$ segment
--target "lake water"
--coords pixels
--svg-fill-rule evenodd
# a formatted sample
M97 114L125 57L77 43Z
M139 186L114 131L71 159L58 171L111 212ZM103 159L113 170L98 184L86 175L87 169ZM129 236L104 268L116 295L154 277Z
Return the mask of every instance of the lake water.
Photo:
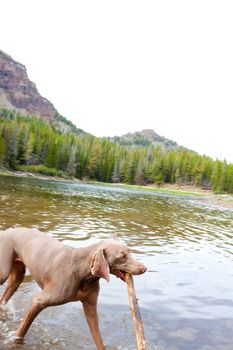
M109 238L116 233L131 249L135 257L148 267L148 272L140 276L135 276L134 280L144 325L148 349L166 350L233 350L233 211L209 206L199 198L172 196L164 196L153 193L101 186L65 183L27 178L6 177L0 176L0 230L15 226L35 227L45 232L49 232L64 243L76 247L88 245L100 239ZM95 349L79 302L46 309L36 318L23 343L16 343L12 337L32 298L39 290L28 275L5 309L0 310L0 349L8 350L19 349L25 350L64 349ZM101 290L99 300L99 314L101 331L107 350L120 349L135 349L135 342L125 283L111 275L110 283L101 280ZM4 289L0 285L0 293Z

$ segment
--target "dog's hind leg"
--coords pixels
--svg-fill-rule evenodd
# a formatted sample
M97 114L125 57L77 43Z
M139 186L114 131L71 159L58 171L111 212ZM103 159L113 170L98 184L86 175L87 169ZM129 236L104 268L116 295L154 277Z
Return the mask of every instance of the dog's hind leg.
M3 305L7 303L7 302L15 292L21 283L22 283L26 269L25 270L25 265L20 261L15 261L13 265L9 276L7 280L7 287L4 292L3 295L0 300L0 305Z
M54 300L54 295L47 292L43 290L43 291L33 298L33 300L29 308L16 333L17 336L23 338L27 332L30 326L35 318L41 311L49 306L52 306L62 304Z
M1 232L0 239L0 285L4 283L7 279L8 278L12 268L14 256L14 251L11 243L6 234L4 236Z

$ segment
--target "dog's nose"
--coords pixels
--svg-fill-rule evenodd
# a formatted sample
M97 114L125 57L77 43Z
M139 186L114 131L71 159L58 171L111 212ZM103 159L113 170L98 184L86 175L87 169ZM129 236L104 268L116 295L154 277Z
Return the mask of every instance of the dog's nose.
M141 274L145 273L147 271L147 267L143 265L140 267L140 270Z

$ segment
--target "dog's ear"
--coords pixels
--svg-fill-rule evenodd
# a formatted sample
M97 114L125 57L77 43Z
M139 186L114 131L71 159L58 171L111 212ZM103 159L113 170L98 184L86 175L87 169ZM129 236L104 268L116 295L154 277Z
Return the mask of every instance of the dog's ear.
M98 249L94 256L93 257L91 264L91 273L94 277L98 277L103 278L108 282L109 282L110 273L109 266L104 256L104 254L103 249Z

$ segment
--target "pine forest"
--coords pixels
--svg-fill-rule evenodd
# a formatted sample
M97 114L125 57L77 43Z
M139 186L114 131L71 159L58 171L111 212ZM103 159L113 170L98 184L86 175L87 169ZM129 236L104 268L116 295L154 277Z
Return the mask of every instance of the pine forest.
M0 117L0 168L41 173L53 176L69 176L81 179L90 179L103 182L114 183L122 183L143 185L155 183L159 186L164 183L193 185L212 190L216 193L233 193L233 164L229 164L225 161L214 160L209 157L200 155L185 148L180 148L173 150L168 150L159 146L134 144L129 146L114 142L107 138L98 138L78 130L76 132L64 133L53 125L43 120L27 116L23 117L6 110L1 110Z

